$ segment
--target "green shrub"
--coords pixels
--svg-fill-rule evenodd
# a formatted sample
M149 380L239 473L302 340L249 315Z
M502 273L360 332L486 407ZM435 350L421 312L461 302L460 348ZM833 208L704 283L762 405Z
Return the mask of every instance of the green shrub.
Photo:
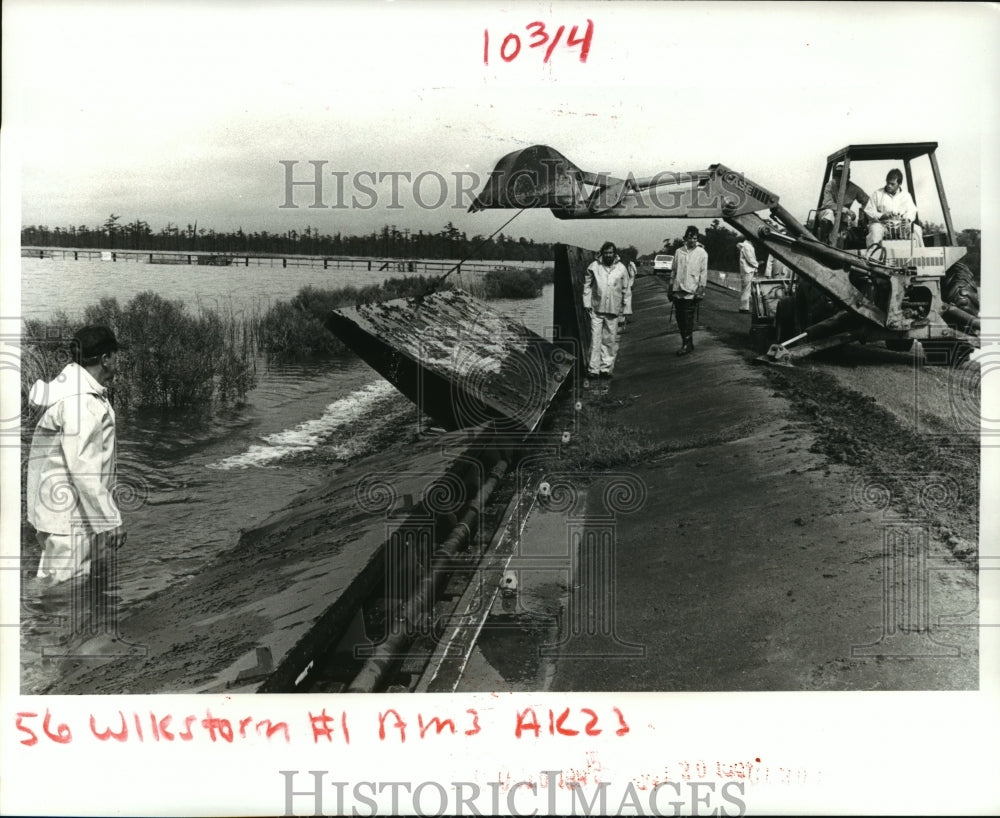
M361 288L351 286L335 289L323 289L310 285L306 285L292 298L290 304L295 309L322 320L329 311L340 307L353 306L366 300L370 300L372 296L378 289L377 285Z
M27 401L30 388L39 379L49 381L55 378L72 359L69 344L69 339L81 324L73 321L62 311L58 311L50 321L43 321L36 319L26 319L23 326L20 360L21 408L22 429L33 426L28 420L31 416Z
M259 323L259 348L269 355L281 358L300 359L344 353L347 347L325 327L326 319L330 312L336 309L398 297L394 294L386 294L378 284L359 288L351 286L334 289L323 289L307 284L289 301L279 301L270 308Z
M539 297L542 293L543 283L541 275L535 271L523 270L511 270L497 271L488 271L484 277L484 282L486 289L486 299L523 299Z
M396 298L410 298L424 295L431 291L444 291L454 289L454 283L450 277L439 284L439 276L428 276L421 275L388 279L382 283L382 299L386 300Z
M103 324L109 326L128 349L119 353L117 374L110 388L116 407L145 407L176 408L201 405L215 401L227 403L243 399L256 382L255 346L252 329L246 322L203 309L196 317L187 312L182 301L169 301L152 292L143 292L131 299L123 309L115 298L106 298L86 308L82 320L73 321L60 314L51 322L25 321L22 360L22 386L39 378L47 380L54 378L69 360L69 341L73 333L85 324Z
M269 355L281 358L307 358L341 353L347 350L346 346L326 328L326 320L330 312L337 309L393 299L413 297L427 293L436 282L436 277L414 276L388 279L380 284L358 288L351 286L334 289L322 289L311 285L303 286L290 302L280 301L271 307L259 322L259 348ZM453 285L446 281L441 288L448 289Z
M259 327L259 348L266 353L277 357L304 358L335 354L346 349L342 342L327 329L322 320L304 309L296 306L292 303L282 301L272 306L261 320Z

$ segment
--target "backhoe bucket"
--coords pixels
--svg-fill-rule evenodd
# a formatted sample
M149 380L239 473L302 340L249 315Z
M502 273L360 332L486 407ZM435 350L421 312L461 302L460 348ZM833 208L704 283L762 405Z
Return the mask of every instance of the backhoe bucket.
M583 202L579 186L587 175L559 152L545 145L535 145L508 154L499 160L484 188L469 207L469 212L477 212L486 209L509 208L548 208L552 209L571 208Z
M794 358L801 358L821 350L846 344L858 339L861 334L856 317L845 311L841 311L826 319L811 326L805 331L794 337L783 342L771 345L767 353L755 359L760 362L792 366Z

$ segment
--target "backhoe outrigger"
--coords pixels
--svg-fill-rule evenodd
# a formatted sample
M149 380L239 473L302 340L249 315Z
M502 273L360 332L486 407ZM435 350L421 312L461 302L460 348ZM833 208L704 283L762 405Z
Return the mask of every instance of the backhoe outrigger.
M770 361L790 362L792 347L799 356L853 341L886 341L888 346L900 349L918 339L927 347L946 352L947 363L967 355L978 343L979 322L965 301L964 307L944 301L942 293L950 288L946 277L966 251L962 246L900 247L876 261L865 249L849 250L825 244L780 205L778 196L728 167L717 163L702 171L660 174L638 180L631 175L623 179L583 171L551 147L537 145L508 154L500 160L485 187L469 208L470 212L491 208L549 208L559 219L628 218L722 219L792 269L798 279L815 287L832 306L820 319L783 327L795 326L794 338L777 337L767 356ZM935 143L909 143L892 146L850 146L843 152L850 160L851 148L880 148L888 157L894 147L904 150L909 178L909 158L929 150L939 191L943 192L933 156ZM946 201L941 198L952 245L954 237ZM768 220L757 214L768 210Z

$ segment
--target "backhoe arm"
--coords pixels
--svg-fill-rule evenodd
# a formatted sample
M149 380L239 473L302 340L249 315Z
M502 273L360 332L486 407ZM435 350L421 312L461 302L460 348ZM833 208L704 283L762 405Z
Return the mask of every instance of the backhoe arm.
M549 208L558 218L681 218L698 219L721 218L745 235L765 244L778 258L819 285L840 306L884 327L887 313L854 287L842 271L851 269L864 275L870 270L867 261L822 244L779 204L778 196L723 165L716 164L703 171L658 174L652 177L619 179L603 173L592 173L581 170L556 150L539 144L509 154L501 159L484 188L469 208L470 212L491 208ZM755 212L769 209L783 230L773 234Z
M549 146L537 145L508 154L500 160L483 190L469 208L470 212L491 208L548 208L560 219L589 218L681 218L700 219L723 218L777 207L779 197L719 163L705 170L689 172L664 172L652 177L619 179L608 174L583 171Z

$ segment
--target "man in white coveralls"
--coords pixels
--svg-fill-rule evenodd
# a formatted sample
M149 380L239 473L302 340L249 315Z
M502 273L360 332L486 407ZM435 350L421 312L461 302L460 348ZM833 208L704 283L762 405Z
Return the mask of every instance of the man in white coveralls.
M616 246L611 242L605 242L601 249L599 258L588 266L584 279L583 303L591 322L591 350L588 373L591 378L610 378L613 372L618 346L618 319L625 314L626 298L628 287L628 271L617 255Z
M27 481L27 520L34 528L42 553L37 575L40 585L50 585L91 574L92 563L103 556L105 549L115 549L124 544L126 537L120 512L112 493L116 477L116 447L115 414L107 396L107 388L116 374L119 345L113 332L105 326L91 325L78 330L72 341L73 359L52 382L36 381L29 393L31 408L43 410L35 428L29 455Z

